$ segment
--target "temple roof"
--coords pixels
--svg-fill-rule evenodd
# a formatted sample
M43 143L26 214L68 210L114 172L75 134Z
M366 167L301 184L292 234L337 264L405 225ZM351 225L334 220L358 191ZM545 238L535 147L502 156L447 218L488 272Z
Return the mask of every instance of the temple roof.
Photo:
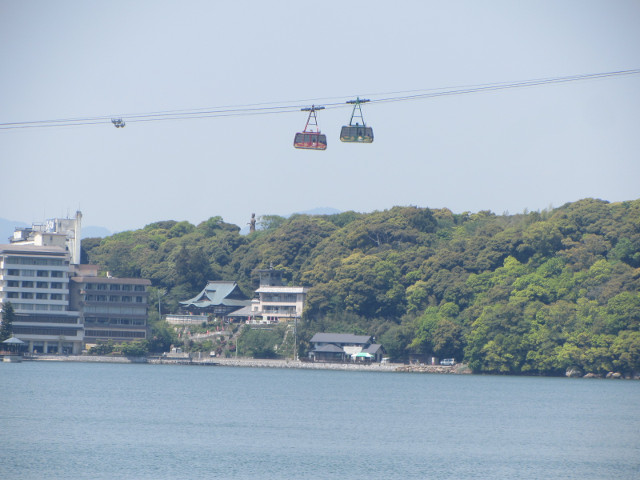
M242 293L236 282L222 281L210 281L198 295L188 300L179 302L182 306L187 307L207 308L221 305L243 307L249 304L250 300Z

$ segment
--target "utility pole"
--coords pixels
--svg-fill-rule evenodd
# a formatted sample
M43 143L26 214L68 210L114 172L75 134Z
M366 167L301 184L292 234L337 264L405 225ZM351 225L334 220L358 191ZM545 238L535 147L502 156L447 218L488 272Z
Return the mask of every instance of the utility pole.
M297 318L298 320L297 312L294 318L294 361L296 361L298 360L297 355Z
M166 294L166 290L162 288L158 288L157 290L158 298L158 306L159 320L161 320L161 297L165 295Z

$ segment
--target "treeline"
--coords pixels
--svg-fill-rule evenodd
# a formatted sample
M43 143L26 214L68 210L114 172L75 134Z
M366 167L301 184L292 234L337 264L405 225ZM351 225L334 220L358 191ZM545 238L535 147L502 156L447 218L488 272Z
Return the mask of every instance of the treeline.
M152 302L161 299L163 311L177 311L179 301L189 298L202 289L208 280L235 280L249 297L257 285L253 270L270 266L283 270L291 284L310 286L307 307L300 331L302 353L310 336L317 331L349 332L374 335L392 357L405 360L411 353L465 359L475 372L560 375L570 367L593 373L639 371L640 363L640 200L617 203L585 199L550 211L497 215L487 211L457 214L445 209L402 207L366 214L351 212L325 216L262 217L257 232L241 236L239 228L215 216L196 226L186 222L166 221L151 224L140 230L120 233L104 239L83 240L84 260L118 276L149 278L153 282Z

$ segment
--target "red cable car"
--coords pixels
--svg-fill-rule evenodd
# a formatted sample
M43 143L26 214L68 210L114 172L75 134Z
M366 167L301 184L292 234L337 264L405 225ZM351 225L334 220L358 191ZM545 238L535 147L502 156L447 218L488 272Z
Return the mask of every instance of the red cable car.
M293 145L296 149L325 150L327 147L326 135L321 133L317 123L316 111L319 110L324 109L324 107L317 107L313 106L309 108L303 108L302 111L309 111L308 119L303 132L296 132Z

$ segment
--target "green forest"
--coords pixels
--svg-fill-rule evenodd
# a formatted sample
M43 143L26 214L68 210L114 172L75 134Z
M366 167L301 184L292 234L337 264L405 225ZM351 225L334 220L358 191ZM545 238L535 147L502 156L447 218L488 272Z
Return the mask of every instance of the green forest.
M562 375L571 367L584 373L629 372L640 371L640 200L611 203L596 199L585 199L549 210L497 215L489 211L454 213L447 209L400 207L369 213L346 212L333 215L260 216L257 231L243 236L239 228L216 215L197 225L184 221L158 221L141 229L83 241L83 263L92 263L116 276L146 278L152 280L150 318L159 330L158 297L163 313L178 312L178 302L199 293L208 280L235 280L249 298L257 286L256 269L272 266L283 271L289 284L310 287L306 308L299 330L301 355L308 346L308 339L316 332L372 334L394 360L406 360L411 354L453 357L468 364L475 373Z

